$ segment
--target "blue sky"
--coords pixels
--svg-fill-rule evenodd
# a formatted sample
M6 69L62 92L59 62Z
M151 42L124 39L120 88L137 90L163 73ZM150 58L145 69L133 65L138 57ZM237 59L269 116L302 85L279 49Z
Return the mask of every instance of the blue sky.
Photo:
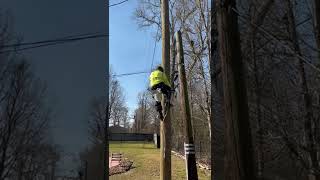
M139 29L138 25L134 18L134 12L137 7L139 0L131 0L123 4L110 8L109 16L110 20L109 27L110 34L109 47L109 57L112 70L118 74L134 72L146 71L150 70L152 59L156 30L154 29ZM131 113L136 106L137 98L138 93L146 89L149 74L140 74L131 76L119 77L121 84L125 91L127 102ZM161 46L160 42L157 42L157 47L155 53L154 66L161 62ZM109 4L120 2L116 0L111 0Z

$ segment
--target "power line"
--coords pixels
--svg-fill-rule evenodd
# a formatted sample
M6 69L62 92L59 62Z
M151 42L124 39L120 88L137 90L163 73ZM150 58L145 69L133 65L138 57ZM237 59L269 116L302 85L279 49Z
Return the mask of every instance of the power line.
M17 49L10 50L0 51L0 54L12 52L17 52L26 50L38 48L43 47L55 45L59 44L68 43L66 42L53 42L51 43L43 44L39 45L35 45L35 46L28 47Z
M155 39L153 53L151 65L150 71L152 71L153 65L155 54L156 47L157 43L157 37L159 32L159 28L157 28L156 36Z
M130 0L123 0L123 1L109 5L109 7L111 7L119 5L124 3Z
M156 38L155 40L153 52L153 56L151 66L151 70L149 71L141 71L137 72L125 73L121 74L113 75L113 77L123 77L135 75L142 74L146 74L151 72L152 70L153 63L155 54L156 44ZM155 36L158 36L159 29L157 31L157 35Z
M67 38L64 39L62 38L50 40L41 41L28 43L22 43L22 45L18 44L6 45L2 47L10 48L9 47L14 49L11 49L0 51L0 54L12 52L16 52L21 51L38 48L43 47L50 46L72 42L83 40L92 39L94 39L108 37L108 35L106 34L96 34L98 35L93 35L81 37Z
M11 44L0 46L1 48L5 48L18 47L31 45L47 43L55 42L59 41L72 40L76 40L80 38L89 37L89 38L93 36L100 35L103 33L86 33L84 34L83 34L67 36L59 38L51 39L47 40L35 41L36 42L21 43Z
M141 71L143 72L138 72L126 73L115 75L112 76L114 77L121 77L135 75L139 74L143 74L150 73L149 71Z

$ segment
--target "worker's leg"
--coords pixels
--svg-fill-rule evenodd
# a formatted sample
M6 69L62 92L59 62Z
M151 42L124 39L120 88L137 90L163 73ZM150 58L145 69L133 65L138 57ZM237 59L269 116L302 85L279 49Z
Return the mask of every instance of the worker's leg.
M155 106L156 110L159 114L159 118L162 120L163 118L162 107L161 105L162 93L157 90L153 90L152 92L153 94L153 98L154 98L156 102L155 101Z
M161 83L157 86L161 89L161 92L167 97L171 96L170 95L171 88L163 83Z
M161 85L160 83L161 91L161 92L165 95L167 103L168 102L170 102L171 98L171 88L163 83Z
M155 103L156 109L158 111L161 121L163 118L162 109L161 102L157 101L156 100L156 105Z
M162 111L162 109L161 102L157 101L156 100L155 106L157 111Z
M156 101L161 102L162 98L162 92L159 92L159 90L154 90L152 91L153 97L155 100Z

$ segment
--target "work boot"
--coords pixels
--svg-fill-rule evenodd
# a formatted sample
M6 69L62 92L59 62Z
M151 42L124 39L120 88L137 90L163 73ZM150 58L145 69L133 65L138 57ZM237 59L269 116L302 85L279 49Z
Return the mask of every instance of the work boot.
M162 113L159 113L158 117L162 122L164 118Z
M157 111L160 112L162 112L162 109L161 102L156 102L155 106Z

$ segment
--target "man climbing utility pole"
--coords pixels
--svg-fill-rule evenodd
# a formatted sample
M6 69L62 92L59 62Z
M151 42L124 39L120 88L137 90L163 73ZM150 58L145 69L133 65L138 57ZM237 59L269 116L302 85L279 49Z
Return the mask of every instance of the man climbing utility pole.
M197 169L196 165L195 150L193 135L192 125L191 120L191 115L190 111L188 95L186 77L185 71L184 60L182 41L181 34L179 30L176 34L177 51L178 66L179 73L180 85L181 104L184 122L185 130L185 138L184 149L185 147L186 168L187 180L198 180Z
M159 66L151 73L150 78L150 90L152 91L153 95L153 97L156 101L155 105L156 109L159 114L159 117L161 121L164 119L163 109L161 104L162 96L163 94L170 102L171 92L172 92L171 85L168 78L167 77L162 66Z
M225 180L251 180L255 179L253 161L253 155L250 124L249 121L248 104L247 100L245 76L244 71L244 65L242 61L241 52L240 40L238 28L238 21L236 11L236 0L216 0L217 16L217 25L218 35L219 53L221 60L221 65L223 81L224 99L225 123L225 162L224 166L225 170Z
M170 109L170 105L167 106L166 99L162 97L162 102L163 112L164 116L165 116L163 121L160 121L160 140L161 144L160 153L160 180L171 180L171 128ZM168 0L161 0L161 12L162 34L162 66L167 77L170 77L170 48L169 15L169 11Z

